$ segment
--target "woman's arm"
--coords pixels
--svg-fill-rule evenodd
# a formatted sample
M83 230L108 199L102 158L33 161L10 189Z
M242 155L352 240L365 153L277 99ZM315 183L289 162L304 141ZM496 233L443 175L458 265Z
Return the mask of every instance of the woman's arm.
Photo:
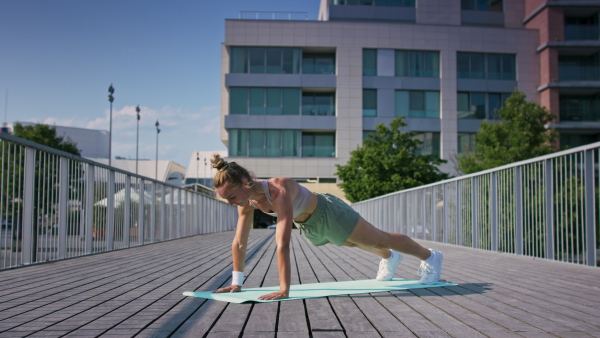
M291 273L290 250L291 233L293 225L293 211L291 191L293 188L290 184L298 184L290 179L274 179L274 193L271 194L273 206L278 215L277 219L276 236L278 266L280 285L280 291L258 297L262 300L268 300L284 298L288 298L291 284Z
M233 272L234 271L244 272L246 253L249 233L253 224L254 208L250 206L245 206L243 207L238 207L238 219L235 237L232 243ZM213 292L236 292L241 291L242 287L241 285L234 285L232 280L232 285L227 287L219 289Z

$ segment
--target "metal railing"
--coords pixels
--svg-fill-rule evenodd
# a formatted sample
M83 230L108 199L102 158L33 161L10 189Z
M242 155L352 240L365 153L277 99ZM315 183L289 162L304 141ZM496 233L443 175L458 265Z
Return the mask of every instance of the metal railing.
M235 229L237 214L234 207L210 197L176 186L114 168L9 135L0 133L0 214L2 218L0 237L0 269L57 260L159 242L189 236Z
M351 205L367 220L386 231L406 234L414 238L482 249L592 266L599 266L599 227L598 202L599 180L598 159L600 146L600 142L569 150L431 184L386 195Z
M304 20L304 21L308 20L308 12L288 12L266 11L241 11L239 14L239 19L244 20L292 20L299 21Z

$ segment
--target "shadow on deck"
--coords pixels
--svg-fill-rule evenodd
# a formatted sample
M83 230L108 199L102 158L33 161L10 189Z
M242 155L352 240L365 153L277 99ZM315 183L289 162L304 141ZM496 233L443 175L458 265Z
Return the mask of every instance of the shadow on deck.
M533 336L600 336L600 269L428 242L422 244L445 253L442 278L459 286L257 304L235 304L182 296L182 291L208 291L229 284L231 266L230 247L233 231L192 237L123 250L10 270L0 272L0 337L41 336L91 336L114 335L122 336L257 337L408 337L412 336L461 337L484 336L508 337ZM294 230L292 244L292 284L370 279L375 277L379 259L373 255L354 248L340 248L330 245L315 248ZM245 287L279 285L273 230L253 230L250 237L245 273ZM396 277L417 279L418 259L405 256L397 272Z

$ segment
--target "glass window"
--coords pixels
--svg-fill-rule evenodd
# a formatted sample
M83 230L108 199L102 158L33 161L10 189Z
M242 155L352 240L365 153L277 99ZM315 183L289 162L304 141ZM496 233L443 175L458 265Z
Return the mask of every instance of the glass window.
M327 53L304 53L302 59L302 73L307 74L335 74L335 54Z
M514 55L502 54L487 54L487 78L497 80L515 80L515 64Z
M282 73L282 53L281 48L266 48L266 73Z
M420 91L409 91L409 113L410 117L424 117L425 113L425 97L424 92Z
M280 130L266 130L266 157L281 157L281 134Z
M367 138L369 134L376 133L376 131L374 130L363 130L363 141Z
M232 47L231 50L230 69L231 73L248 73L247 56L247 49L242 47Z
M475 133L458 133L458 154L464 154L468 152L469 151L474 151L475 149Z
M287 74L300 74L301 48L283 48L283 58L282 73Z
M261 157L265 156L264 138L264 134L265 134L264 130L249 130L249 156L254 157Z
M395 54L395 75L399 77L439 77L439 52L435 51L415 51L397 50Z
M265 73L265 52L264 48L250 48L249 51L250 69L250 73Z
M418 155L435 155L440 156L440 133L434 132L425 132L423 133L415 133L414 139L418 140L422 142L420 148L416 149L415 154Z
M299 142L300 136L300 130L282 130L281 132L282 138L281 142L282 146L282 156L299 156L299 150L300 146Z
M600 81L599 54L597 53L588 56L574 55L559 55L559 77L560 81Z
M594 13L593 15L589 16L579 16L575 17L571 16L565 16L564 21L564 34L565 40L598 40L600 37L600 33L598 25L598 13Z
M597 95L560 95L559 99L560 117L560 121L600 121L600 95L596 94Z
M409 117L409 91L396 91L395 94L395 114L396 116L400 116Z
M378 116L377 115L377 90L375 89L363 89L363 116L370 117Z
M266 115L282 115L281 98L281 89L277 88L266 88Z
M572 148L600 141L600 134L579 134L581 133L576 134L560 133L560 145L561 147L565 146L571 148Z
M248 88L242 87L231 87L230 90L230 114L248 114Z
M265 111L264 102L265 104L264 92L265 92L264 88L249 88L249 111L250 115L264 115Z
M480 79L503 80L515 80L516 78L515 55L507 54L495 54L473 53L457 52L457 74L458 78Z
M363 76L377 76L377 50L375 49L364 49L363 52Z
M228 153L232 156L247 156L248 154L247 150L248 140L248 130L240 129L230 129L229 132L229 149Z
M303 115L312 115L331 116L335 116L335 93L316 93L304 92L302 98L303 103L302 108Z
M380 6L399 7L415 7L415 0L375 0L374 4L376 5L374 6Z
M395 116L403 116L415 118L439 118L440 113L439 92L435 91L396 91L395 96Z
M486 109L486 104L485 93L470 93L470 100L471 106L472 118L479 119L485 119L486 117L486 113L485 115Z
M283 88L283 100L282 115L300 115L300 88Z
M494 93L468 92L459 92L457 95L457 103L458 119L498 119L498 110L502 107L503 103L510 95L509 93Z
M495 12L502 12L503 10L502 0L461 0L461 9L464 10L490 11Z
M335 157L335 133L302 133L302 157Z
M440 101L439 92L435 91L425 91L425 118L440 118Z
M471 114L470 103L469 93L468 93L461 92L457 93L457 118L462 119L471 118Z

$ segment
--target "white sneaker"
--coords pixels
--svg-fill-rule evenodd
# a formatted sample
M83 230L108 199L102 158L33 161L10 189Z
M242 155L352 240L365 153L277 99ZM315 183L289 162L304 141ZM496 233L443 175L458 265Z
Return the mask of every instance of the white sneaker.
M441 270L443 258L443 254L438 251L433 249L429 249L432 255L432 260L428 259L429 262L425 261L421 261L421 264L418 270L418 274L421 276L420 283L423 284L433 284L437 282L440 278L441 274Z
M391 257L387 259L383 259L380 261L379 268L376 278L376 280L383 281L389 281L393 279L396 269L402 259L402 255L398 252L391 250Z

